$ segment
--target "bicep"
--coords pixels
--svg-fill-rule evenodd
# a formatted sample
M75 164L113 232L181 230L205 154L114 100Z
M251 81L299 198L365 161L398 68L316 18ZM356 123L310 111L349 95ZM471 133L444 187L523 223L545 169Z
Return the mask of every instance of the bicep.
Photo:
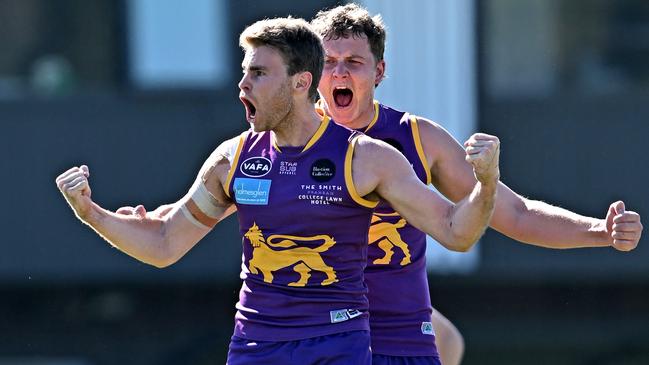
M220 221L234 212L234 206L232 201L226 192L229 175L233 159L232 150L237 148L239 140L239 136L221 144L210 156L204 164L198 174L190 190L179 205L181 213L191 222L197 225L203 225L211 228Z
M449 132L439 125L426 119L420 118L418 121L420 125L422 143L425 155L430 163L430 170L432 179L432 183L438 191L451 201L456 202L460 201L471 192L476 182L472 166L465 159L466 154L465 150L461 144L451 136Z
M471 193L476 182L472 166L465 159L465 150L450 134L438 126L429 126L423 137L430 138L424 145L425 150L434 156L431 172L433 184L438 190L442 194L450 200L457 203ZM525 208L525 199L513 191L500 181L496 197L496 204L490 225L497 230L508 235L515 235L520 217Z
M500 232L512 238L519 239L523 239L525 231L521 231L520 225L521 220L529 210L527 205L530 201L516 193L500 181L498 188L496 199L496 203L490 226Z
M185 242L179 248L185 252L194 245L203 237L219 222L236 211L236 207L225 192L225 183L230 169L232 148L236 148L239 136L221 144L210 156L205 162L196 177L192 186L186 195L172 206L165 216L165 222L166 236L172 241Z

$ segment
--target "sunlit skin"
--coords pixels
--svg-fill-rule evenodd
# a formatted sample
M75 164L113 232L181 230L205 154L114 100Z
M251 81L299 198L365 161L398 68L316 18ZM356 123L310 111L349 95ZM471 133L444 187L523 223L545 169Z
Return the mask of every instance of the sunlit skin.
M373 102L375 85L379 84L384 76L385 64L383 60L377 62L372 54L366 36L354 35L346 38L330 39L325 39L323 43L326 55L324 68L321 80L318 87L326 111L336 122L351 128L357 129L366 127L372 119L374 113ZM335 99L336 89L346 88L351 91L351 102L347 105L342 105ZM338 101L345 101L344 98L339 98Z
M277 144L281 146L303 146L315 132L320 124L321 118L314 110L312 102L307 98L312 79L312 75L307 71L301 72L288 76L287 67L279 51L269 46L249 47L242 63L243 75L239 83L240 93L240 99L246 108L246 118L255 132L268 131L272 130ZM294 124L301 123L300 127Z
M582 216L538 201L524 199L503 184L499 184L497 201L491 225L495 229L516 240L544 247L560 248L592 247L613 245L617 250L626 251L634 249L638 244L642 230L639 214L632 212L625 212L624 203L620 201L611 204L604 220ZM375 62L366 36L323 40L326 56L325 70L319 86L319 90L325 111L338 123L354 129L364 130L374 118L374 89L385 76L385 61ZM466 195L475 180L469 166L466 161L474 146L481 146L490 140L469 140L465 144L466 151L440 126L424 118L418 118L423 150L429 165L435 187L450 200L457 201ZM438 312L434 311L432 317L438 335L437 339L439 352L444 364L460 364L464 347L462 336L452 323ZM337 104L334 91L338 87L345 87L351 91L351 103L344 108Z
M243 75L239 83L240 93L239 97L246 109L246 119L257 132L286 128L281 124L286 124L292 119L293 103L290 86L291 80L287 73L287 68L279 52L269 46L261 46L248 49L242 63Z

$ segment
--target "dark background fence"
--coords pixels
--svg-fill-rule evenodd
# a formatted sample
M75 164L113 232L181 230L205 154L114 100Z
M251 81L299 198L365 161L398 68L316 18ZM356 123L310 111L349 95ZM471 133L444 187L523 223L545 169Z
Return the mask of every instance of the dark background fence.
M179 199L189 188L203 160L219 142L246 129L242 106L237 99L240 55L235 40L244 26L261 17L291 14L310 18L316 10L333 3L324 1L310 3L227 1L230 79L224 87L141 90L128 78L126 2L56 2L11 0L0 3L0 39L11 40L0 46L0 54L21 48L7 24L13 15L39 11L47 13L56 41L45 42L66 56L97 48L70 36L77 29L65 19L82 19L98 12L104 14L105 29L97 26L113 53L108 71L80 73L75 86L47 96L30 87L27 61L0 62L0 147L3 176L0 182L4 202L0 217L3 232L0 259L0 364L208 364L223 363L239 287L240 243L235 219L229 217L178 263L164 270L146 266L112 248L76 220L55 187L54 177L72 165L89 165L94 199L109 209L140 203L150 208ZM430 274L432 303L456 323L465 336L468 347L464 364L649 364L649 270L646 237L631 254L609 249L553 250L521 245L490 229L480 244L480 266L468 275ZM479 130L500 136L502 143L502 180L522 195L544 200L586 215L603 217L610 203L622 198L629 209L649 215L647 159L644 143L649 132L649 65L621 61L645 56L649 48L637 27L649 28L649 14L641 1L621 2L640 10L610 24L612 42L636 53L617 51L618 69L634 78L632 86L603 93L583 92L569 86L543 97L494 97L489 90L489 31L494 27L486 7L494 5L508 6L506 1L490 1L478 3ZM606 9L612 1L593 2L586 10ZM558 1L564 18L573 10L565 1Z

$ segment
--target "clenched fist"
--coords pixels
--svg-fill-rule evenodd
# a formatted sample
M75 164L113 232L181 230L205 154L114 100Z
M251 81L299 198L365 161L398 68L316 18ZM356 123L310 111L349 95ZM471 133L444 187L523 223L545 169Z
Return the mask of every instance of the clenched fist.
M56 184L68 203L74 211L78 218L84 220L92 207L91 190L88 182L89 170L85 164L80 166L71 168L60 175L56 179Z
M499 161L500 143L498 137L482 133L475 133L464 143L466 154L465 160L473 166L474 172L476 179L482 183L492 183L497 181L500 177L499 166Z
M629 251L635 249L641 237L643 228L639 214L635 212L626 210L625 205L623 201L617 201L610 205L606 218L606 226L607 232L612 242L614 248L621 251Z

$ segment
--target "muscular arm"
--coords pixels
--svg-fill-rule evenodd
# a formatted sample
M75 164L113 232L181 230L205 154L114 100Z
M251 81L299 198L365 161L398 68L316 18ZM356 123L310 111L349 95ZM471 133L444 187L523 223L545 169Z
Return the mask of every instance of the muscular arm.
M475 183L469 195L455 204L449 202L428 188L417 178L408 162L397 150L382 142L361 136L355 149L352 166L354 184L359 194L372 199L372 194L384 199L412 225L432 236L447 248L457 251L466 251L476 242L483 233L492 214L498 173L491 172L484 174L485 178Z
M525 243L552 248L567 248L613 246L621 250L629 250L635 248L639 240L642 229L639 215L634 212L624 212L620 208L621 202L613 203L605 219L599 219L585 216L536 200L525 199L501 182L498 187L496 206L490 226L511 238ZM424 119L419 119L420 131L425 154L429 163L434 186L445 196L453 201L458 201L470 192L475 180L471 166L464 159L464 151L448 132L438 125Z
M79 219L89 226L116 248L141 261L159 267L165 267L177 261L208 233L213 225L207 226L199 224L188 216L187 210L182 208L192 204L192 191L176 202L158 211L147 214L141 206L132 210L132 214L124 214L124 207L115 212L110 212L91 200L91 192L88 180L89 173L87 167L74 167L60 175L56 180L59 188ZM230 167L228 159L220 152L227 143L232 143L233 140L226 142L215 151L205 163L195 182L195 186L202 182L213 197L216 203L213 210L214 224L226 217L234 211L232 203L224 193L223 185Z

